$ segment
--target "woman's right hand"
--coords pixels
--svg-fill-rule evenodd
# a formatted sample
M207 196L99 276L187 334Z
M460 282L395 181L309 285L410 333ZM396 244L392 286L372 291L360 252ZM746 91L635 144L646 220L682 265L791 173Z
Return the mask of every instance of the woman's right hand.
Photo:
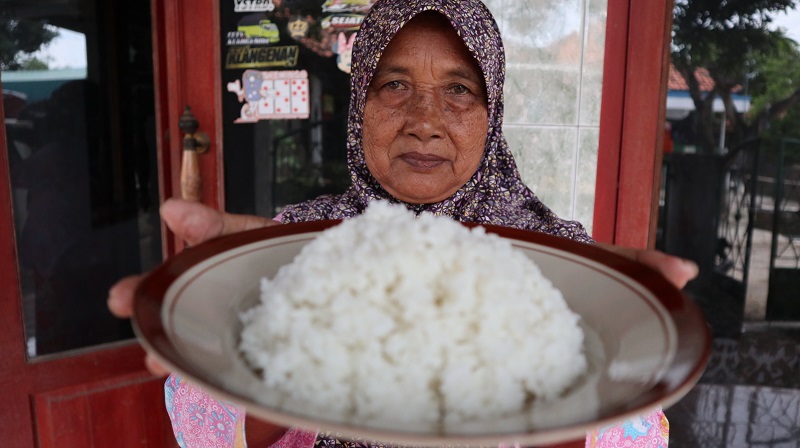
M161 206L160 213L168 228L174 233L177 238L181 239L191 246L218 237L247 230L280 224L278 222L267 218L249 215L237 215L221 212L199 203L176 199L169 199ZM133 311L134 292L142 279L142 274L124 278L113 285L109 292L108 303L109 310L116 316L122 318L131 318ZM145 360L146 367L155 375L165 375L170 373L149 354Z

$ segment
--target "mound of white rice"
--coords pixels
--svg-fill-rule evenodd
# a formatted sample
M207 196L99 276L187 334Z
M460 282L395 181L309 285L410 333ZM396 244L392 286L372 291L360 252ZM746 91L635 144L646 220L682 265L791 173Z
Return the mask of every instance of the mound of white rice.
M281 268L273 280L262 279L260 304L243 315L244 328L240 347L247 361L262 374L267 386L287 392L296 408L310 407L326 415L377 423L413 422L434 425L497 417L519 412L533 400L554 398L567 389L587 368L578 316L569 310L562 296L528 258L504 240L477 227L471 230L452 220L427 214L416 217L403 207L376 201L360 216L329 229L305 247L292 263Z

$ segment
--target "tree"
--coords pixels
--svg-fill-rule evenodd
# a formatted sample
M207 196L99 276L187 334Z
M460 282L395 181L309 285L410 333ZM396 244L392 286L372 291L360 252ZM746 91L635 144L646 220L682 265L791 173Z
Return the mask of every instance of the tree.
M753 95L751 114L758 116L772 110L772 118L762 130L761 135L764 139L774 143L767 146L767 150L775 150L777 146L777 140L784 138L800 140L800 107L797 103L792 107L782 107L780 103L796 97L796 93L800 88L800 48L796 44L782 46L774 54L757 59L754 72L750 83L752 91L757 93ZM796 145L791 145L787 148L787 162L794 163L800 163L800 148Z
M42 70L48 70L49 66L46 62L39 59L40 58L32 57L30 58L26 58L20 65L19 70L27 71Z
M776 61L781 55L785 56L798 45L782 33L769 28L774 14L798 7L800 0L676 0L674 12L672 62L685 80L696 109L694 127L697 143L703 152L711 153L717 145L713 111L714 100L719 97L726 106L726 116L729 134L728 147L735 148L739 143L760 135L771 120L783 115L800 102L800 86L795 83L792 90L783 92L781 97L770 96L770 105L746 116L735 109L732 95L739 89L746 88L748 94L759 93L757 89L767 89L769 84L767 73L758 65L766 61ZM701 92L699 81L695 74L699 68L705 68L714 82L713 90L707 93ZM770 72L770 76L775 76L776 72ZM753 84L754 79L762 83Z
M9 11L0 12L0 70L17 70L32 62L34 58L30 55L35 52L58 36L58 32L54 31L44 21L33 21L19 20L11 17Z

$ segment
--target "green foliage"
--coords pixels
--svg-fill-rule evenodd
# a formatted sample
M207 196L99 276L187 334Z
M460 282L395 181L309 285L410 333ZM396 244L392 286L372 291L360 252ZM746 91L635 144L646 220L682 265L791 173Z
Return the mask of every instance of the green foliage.
M774 123L763 135L767 144L764 145L768 157L775 157L782 139L800 139L800 134L798 130L800 127L800 114L796 109L783 119ZM784 158L783 163L788 166L800 164L800 145L786 142L784 149Z
M787 97L800 88L800 52L795 41L786 38L773 52L755 55L753 69L749 86L750 92L753 96L751 114L756 115L775 102Z
M49 43L59 34L42 21L35 21L17 20L11 17L8 12L0 12L0 70L17 70L37 64L30 55Z
M792 75L798 63L797 43L787 38L782 32L769 29L774 14L799 7L800 0L675 0L673 31L672 62L687 81L696 107L695 130L699 146L709 152L716 146L713 115L711 103L715 98L730 100L731 94L745 89L744 93L754 97L756 105L755 110L746 117L734 111L728 111L728 120L732 125L728 143L730 147L761 132L763 122L775 118L768 113L760 115L766 104L773 104L792 95L797 89L798 77ZM706 68L715 83L715 89L707 95L701 92L694 76L696 68Z
M775 103L787 97L800 89L800 50L795 46L788 46L775 55L759 61L757 65L758 69L756 76L753 81L755 91L760 93L753 98L753 114L758 114L770 107ZM800 107L796 106L787 110L785 114L780 114L773 119L762 133L762 136L773 144L767 146L775 148L779 139L786 138L800 139ZM800 148L796 145L786 145L786 155L788 163L800 163Z
M800 91L800 48L797 43L790 39L786 39L771 52L766 54L756 54L750 85L750 93L752 94L751 117L764 116L770 113L770 108ZM786 138L795 139L800 139L800 106L796 105L772 116L760 134L768 143L764 146L768 150L775 150L780 145L779 141ZM800 148L796 145L786 145L785 154L786 158L785 162L791 164L800 163Z
M32 58L25 59L20 65L19 69L22 70L29 71L44 70L48 70L49 67L47 63L35 57L30 57Z
M773 14L794 8L798 0L675 0L673 31L673 58L676 62L698 67L704 67L714 72L737 73L742 76L749 56L748 51L766 49L776 44L774 33L768 29Z

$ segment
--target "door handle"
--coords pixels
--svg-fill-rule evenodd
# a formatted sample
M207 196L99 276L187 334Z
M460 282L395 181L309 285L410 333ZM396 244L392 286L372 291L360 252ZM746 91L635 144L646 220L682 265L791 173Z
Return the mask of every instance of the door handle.
M198 156L207 152L210 145L210 140L207 134L197 131L199 123L192 113L190 106L186 105L179 121L179 127L184 134L183 139L183 146L180 179L182 199L200 202L202 198L202 182L199 163Z

